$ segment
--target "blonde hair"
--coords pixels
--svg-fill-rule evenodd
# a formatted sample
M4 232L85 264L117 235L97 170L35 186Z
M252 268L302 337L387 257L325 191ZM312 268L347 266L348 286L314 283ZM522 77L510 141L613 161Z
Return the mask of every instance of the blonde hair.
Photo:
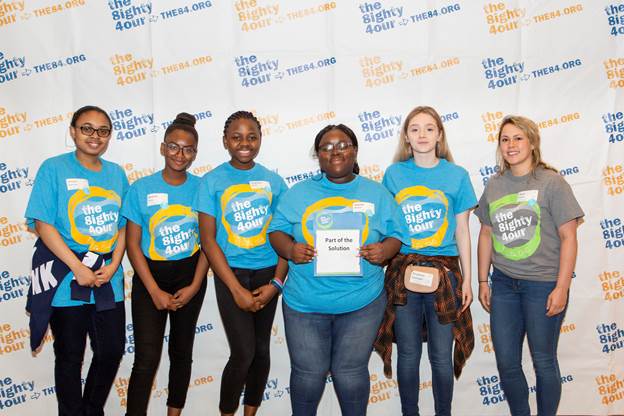
M543 161L541 156L540 143L541 139L538 127L536 123L526 117L514 115L508 115L503 118L498 132L497 143L496 157L499 168L499 174L502 175L506 170L510 169L510 165L503 157L500 147L500 140L504 126L510 124L516 127L522 131L528 139L529 143L533 146L532 153L531 173L534 173L537 168L540 167L558 172L556 169Z
M400 132L398 145L392 162L401 162L409 159L413 156L412 149L407 134L408 125L412 118L421 113L429 114L435 121L440 134L440 140L436 143L435 154L437 158L444 159L450 162L454 162L447 140L443 124L441 118L435 109L429 106L418 106L412 110L405 118Z

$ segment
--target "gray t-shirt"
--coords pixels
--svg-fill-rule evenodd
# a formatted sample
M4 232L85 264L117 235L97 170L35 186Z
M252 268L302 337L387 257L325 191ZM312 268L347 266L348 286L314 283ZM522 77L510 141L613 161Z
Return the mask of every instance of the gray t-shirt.
M493 176L488 182L475 213L482 223L492 227L492 262L495 267L511 277L519 279L541 281L556 281L558 276L560 253L560 242L558 227L571 220L581 218L584 214L569 185L559 173L538 167L534 173L519 177L513 176L509 170L502 175Z

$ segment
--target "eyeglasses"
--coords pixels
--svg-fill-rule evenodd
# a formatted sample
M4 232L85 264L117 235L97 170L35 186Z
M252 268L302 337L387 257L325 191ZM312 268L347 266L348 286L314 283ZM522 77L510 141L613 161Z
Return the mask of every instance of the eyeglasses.
M86 135L87 136L92 136L94 132L96 132L98 137L103 138L109 137L111 133L111 129L107 127L103 127L97 128L97 129L89 125L83 125L79 127L79 128L82 134Z
M347 142L342 141L335 143L328 143L321 146L319 146L319 152L328 153L332 152L334 149L341 153L345 152L350 148L355 146L353 145L355 144Z
M162 142L165 144L167 151L170 155L176 155L181 150L184 155L188 157L191 157L197 153L197 149L195 147L191 146L180 146L177 144L172 142L166 143L168 142Z

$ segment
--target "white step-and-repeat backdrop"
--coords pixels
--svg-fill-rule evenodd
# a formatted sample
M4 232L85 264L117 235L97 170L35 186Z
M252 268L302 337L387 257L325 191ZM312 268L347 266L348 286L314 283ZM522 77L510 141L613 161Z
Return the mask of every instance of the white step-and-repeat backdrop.
M131 182L162 167L158 149L164 130L179 111L195 113L200 134L199 153L191 172L201 175L228 158L221 144L223 120L239 108L255 111L263 125L263 145L258 161L275 170L291 185L312 175L319 167L309 153L315 133L328 123L344 123L354 128L360 140L359 161L363 175L380 181L391 159L405 114L416 105L432 105L443 115L455 161L469 170L477 195L495 171L495 133L502 117L509 113L524 114L540 123L544 159L559 168L571 184L587 215L579 231L579 257L559 349L563 388L560 414L624 415L624 3L620 0L497 1L413 1L239 0L235 1L47 0L0 0L0 412L7 415L52 413L56 406L51 343L34 359L28 349L28 322L24 311L33 236L25 230L23 214L35 175L43 159L73 149L67 130L72 111L86 103L103 106L114 121L113 139L105 157L122 165ZM476 348L455 388L454 413L458 415L500 415L508 413L494 361L487 314L473 303ZM227 343L217 310L211 281L196 331L195 358L186 414L217 414L220 375L228 355ZM289 415L289 363L279 308L271 336L273 362L261 413L268 415ZM370 415L392 415L400 412L396 379L384 379L380 357L371 357ZM106 407L109 414L122 415L134 350L132 322L128 318L126 353ZM162 414L165 404L168 361L165 355L152 394L150 414ZM425 354L422 367L421 413L433 414L430 370ZM318 414L340 414L330 378ZM525 347L526 367L534 403L534 376ZM126 293L130 296L132 270L125 261ZM478 225L473 217L471 224L475 250Z

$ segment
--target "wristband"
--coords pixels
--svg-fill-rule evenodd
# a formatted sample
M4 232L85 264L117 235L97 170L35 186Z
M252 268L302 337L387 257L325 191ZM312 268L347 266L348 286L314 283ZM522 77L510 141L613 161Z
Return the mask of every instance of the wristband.
M488 283L488 280L480 280L477 282L482 283Z
M282 293L284 287L282 282L275 278L273 278L272 280L271 278L270 284L275 287L278 291L280 293Z

